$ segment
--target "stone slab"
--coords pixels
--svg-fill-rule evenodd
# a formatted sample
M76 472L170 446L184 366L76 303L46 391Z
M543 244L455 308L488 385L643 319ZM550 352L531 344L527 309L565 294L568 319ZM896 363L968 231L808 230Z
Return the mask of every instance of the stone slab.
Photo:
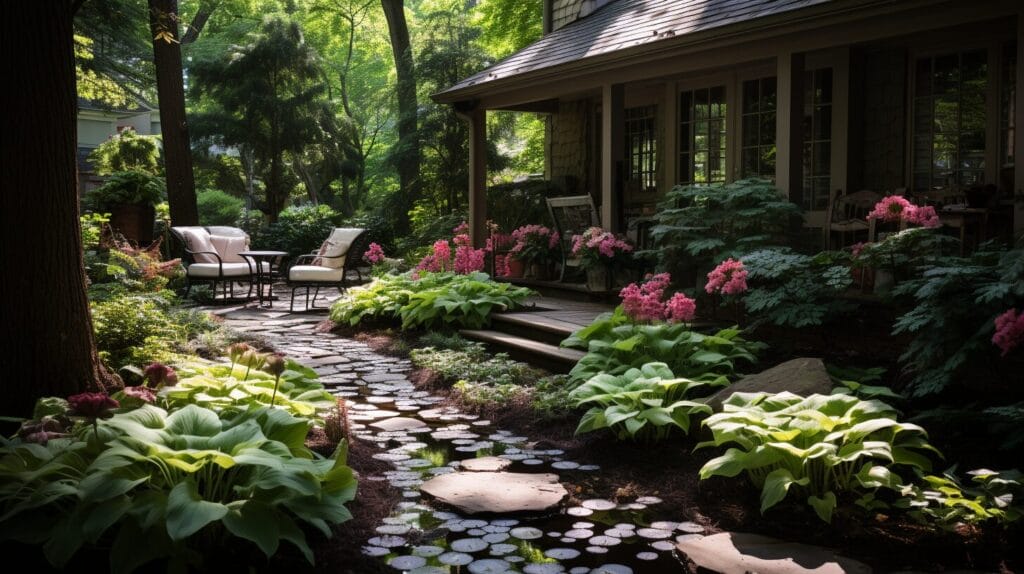
M829 394L833 387L831 378L820 358L797 358L780 364L759 373L747 376L708 397L707 402L715 411L720 410L724 401L735 392L757 392L776 393L787 391L805 397L815 394Z
M509 514L520 512L542 512L557 506L568 496L568 491L560 484L558 475L548 473L538 474L499 472L455 472L433 478L421 486L421 491L440 502L468 514L492 513Z
M788 542L756 534L727 532L692 540L686 540L676 545L679 551L701 568L723 574L745 574L752 571L761 574L870 574L873 570L862 562L839 556L829 549L808 545Z

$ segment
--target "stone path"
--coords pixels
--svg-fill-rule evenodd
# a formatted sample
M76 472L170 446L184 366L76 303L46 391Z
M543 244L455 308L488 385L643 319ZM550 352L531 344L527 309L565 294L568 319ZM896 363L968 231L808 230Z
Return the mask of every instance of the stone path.
M558 478L599 471L598 466L565 459L561 450L535 448L527 437L493 427L489 420L438 405L443 398L416 389L406 376L413 368L409 361L375 353L364 344L327 333L314 333L314 326L325 318L324 314L289 314L285 311L238 307L213 309L233 328L262 335L278 350L314 369L330 392L349 401L351 427L359 439L375 442L387 451L376 456L391 463L394 469L381 476L362 476L361 480L387 480L403 494L395 514L385 519L374 537L362 542L364 554L378 556L397 570L422 574L460 572L479 574L506 572L596 574L679 572L682 568L674 553L676 542L701 536L701 525L660 520L655 511L660 500L651 496L620 504L596 496L577 506L558 504L566 496ZM487 513L479 517L455 512L422 492L421 486L434 477L475 475L479 479L469 481L468 496L487 501L480 491L495 488L495 475L531 475L549 483L539 485L547 497L543 506L556 505L546 512ZM523 509L518 493L493 497L492 502Z

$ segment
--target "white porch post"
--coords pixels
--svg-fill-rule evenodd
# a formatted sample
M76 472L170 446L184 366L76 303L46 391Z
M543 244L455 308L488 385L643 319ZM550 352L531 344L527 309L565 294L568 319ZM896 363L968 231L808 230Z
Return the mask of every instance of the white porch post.
M1013 146L1014 160L1014 188L1017 195L1024 193L1024 126L1022 120L1024 116L1024 10L1018 13L1016 35L1016 63L1015 100L1013 104L1013 110L1015 122L1015 129ZM1015 234L1024 232L1024 203L1015 202L1013 227Z
M463 116L469 121L469 230L473 245L478 248L484 247L488 233L486 226L487 211L486 206L486 194L487 176L486 159L487 155L486 146L486 109L476 107Z
M801 121L803 113L803 55L791 52L779 53L777 60L776 169L776 185L791 201L799 202L802 189L802 134Z
M601 193L602 200L600 209L602 226L606 229L615 232L621 231L621 204L624 163L625 159L624 112L624 86L620 84L607 84L603 86L602 92Z

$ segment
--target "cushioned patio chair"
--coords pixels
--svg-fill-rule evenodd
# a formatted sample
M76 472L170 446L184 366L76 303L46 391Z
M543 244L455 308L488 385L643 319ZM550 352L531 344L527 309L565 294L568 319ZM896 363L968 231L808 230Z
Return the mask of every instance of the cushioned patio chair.
M573 236L581 234L591 227L601 227L600 219L591 195L581 195L550 198L546 200L550 216L560 237L561 257L562 261L559 281L565 281L569 268L575 268L577 276L581 270L579 258L573 258L571 254L573 243Z
M287 282L291 290L290 311L294 312L295 291L305 287L305 302L306 310L317 309L315 302L321 287L335 287L342 293L347 286L347 280L349 273L354 271L358 277L358 281L363 281L358 267L362 256L368 247L369 236L363 228L335 228L317 252L300 255L288 271ZM310 299L310 288L314 289L312 303Z
M249 249L249 236L239 228L219 226L204 227L198 226L180 226L171 228L172 235L183 244L184 250L183 262L186 267L186 297L194 283L211 283L215 298L218 284L222 286L224 299L234 299L234 283L249 283L249 290L245 298L252 296L252 280L253 270L250 264L238 254Z

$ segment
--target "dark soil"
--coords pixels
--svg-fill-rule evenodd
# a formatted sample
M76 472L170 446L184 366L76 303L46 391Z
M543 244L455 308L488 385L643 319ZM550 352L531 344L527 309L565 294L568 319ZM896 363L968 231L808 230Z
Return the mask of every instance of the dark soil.
M835 548L846 556L863 561L882 572L901 570L941 571L971 569L1005 573L1024 570L1024 528L1017 526L1007 531L997 527L944 532L922 526L896 514L865 517L851 504L840 504L831 524L822 523L807 505L785 502L761 516L758 493L746 480L718 478L700 481L699 470L716 453L711 449L692 452L695 442L711 437L683 438L654 446L616 441L604 432L575 437L576 415L554 420L538 415L525 404L491 408L463 403L435 373L420 368L409 377L419 387L446 397L447 404L489 419L497 427L530 437L539 447L564 449L565 459L601 465L601 470L589 476L575 476L565 484L575 502L598 495L630 501L639 496L659 496L664 502L656 507L659 516L667 520L689 520L706 526L709 532L734 531L759 533L792 541ZM821 349L823 337L848 358L844 363L872 366L894 364L893 341L878 337L876 350L863 349L863 333L853 328L849 334L806 333L806 337L791 338L794 331L785 335L795 342L789 352L771 359L785 360L800 355L803 350ZM363 336L372 341L380 352L387 352L389 332Z

